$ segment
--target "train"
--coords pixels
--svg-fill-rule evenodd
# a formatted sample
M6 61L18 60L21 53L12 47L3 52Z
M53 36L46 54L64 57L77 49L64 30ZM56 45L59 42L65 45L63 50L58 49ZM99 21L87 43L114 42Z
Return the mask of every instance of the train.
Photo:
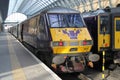
M100 58L98 62L99 64L104 64L102 63L105 62L105 66L108 70L112 64L113 66L114 64L113 70L117 64L120 65L120 7L115 7L117 8L112 8L100 9L92 12L84 13L83 12L83 17L87 26L88 29L91 35L94 42L91 51L93 53L100 55ZM104 50L105 54L103 56L103 52ZM94 65L98 68L98 66L97 67L95 63ZM99 65L101 67L103 66L101 65L101 66ZM104 56L104 60L103 58Z
M10 28L9 31L12 34L18 39L22 42L23 42L32 46L36 49L34 50L35 54L39 55L41 61L42 61L46 64L51 67L56 71L59 71L67 73L78 72L84 71L86 68L86 66L91 66L92 68L92 62L96 61L99 59L98 55L93 54L90 52L93 44L93 41L90 34L82 17L80 12L76 10L68 8L60 7L57 7L46 10L45 10L34 16L22 22L15 26ZM96 57L96 59L93 59L93 57Z

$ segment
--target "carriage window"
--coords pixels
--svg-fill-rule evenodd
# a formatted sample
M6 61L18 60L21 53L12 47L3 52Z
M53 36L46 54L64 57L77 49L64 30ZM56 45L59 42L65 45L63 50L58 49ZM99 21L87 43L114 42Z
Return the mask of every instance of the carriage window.
M37 38L39 38L41 40L47 40L48 38L46 35L45 25L44 16L41 15L40 17L39 24L39 33L37 34Z
M116 20L116 31L120 31L120 20Z
M100 33L103 34L103 33L108 34L110 33L109 23L109 19L108 16L101 16L100 19Z
M40 16L40 22L39 20L40 26L40 32L44 33L44 28L45 26L44 21L44 17L42 16Z
M50 27L83 27L84 26L83 23L82 19L80 15L81 14L49 14L48 17L49 17Z

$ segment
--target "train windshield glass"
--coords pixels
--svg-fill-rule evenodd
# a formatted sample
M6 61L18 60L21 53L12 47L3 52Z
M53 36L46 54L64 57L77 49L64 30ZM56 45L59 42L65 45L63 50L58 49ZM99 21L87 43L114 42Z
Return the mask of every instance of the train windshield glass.
M80 15L81 14L49 14L48 17L49 17L50 27L83 27L84 25L84 24Z
M101 16L100 19L100 33L103 34L105 33L108 34L110 33L109 22L109 17L107 16Z
M120 20L116 20L116 31L120 31Z

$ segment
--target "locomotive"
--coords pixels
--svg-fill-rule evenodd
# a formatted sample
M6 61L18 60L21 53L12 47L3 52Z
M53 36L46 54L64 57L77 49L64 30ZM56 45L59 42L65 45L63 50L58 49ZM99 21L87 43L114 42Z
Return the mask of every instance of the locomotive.
M90 51L93 44L93 41L85 24L80 12L72 9L60 7L56 7L48 10L45 10L41 12L37 15L22 22L15 27L16 28L12 27L10 30L11 33L22 42L24 42L34 47L35 49L35 54L39 55L40 59L46 64L49 66L50 66L56 70L63 72L79 72L84 71L84 70L87 65L85 64L92 62L91 57L95 56L97 55L92 54ZM15 30L17 31L12 31ZM91 59L88 58L90 57ZM15 33L12 33L13 32Z
M103 60L103 57L102 52L105 51L105 67L108 68L112 65L116 65L116 64L120 65L120 10L119 12L120 8L120 7L116 7L118 8L113 8L111 9L109 8L101 10L97 10L93 12L83 13L83 16L86 24L94 42L93 44L94 44L91 50L91 52L96 53L94 54L99 54L101 59L100 59L98 63L101 64L102 64ZM103 65L99 66L102 67L102 66ZM94 65L96 65L95 63Z

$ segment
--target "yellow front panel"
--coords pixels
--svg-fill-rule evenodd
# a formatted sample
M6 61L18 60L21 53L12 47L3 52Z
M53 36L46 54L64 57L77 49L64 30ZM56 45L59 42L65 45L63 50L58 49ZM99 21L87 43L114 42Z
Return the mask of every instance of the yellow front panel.
M52 40L52 42L59 41L57 42L61 41L66 43L66 45L64 46L55 46L51 47L53 48L53 52L54 54L58 54L73 53L80 53L89 52L92 46L92 44L90 45L85 45L87 46L80 45L80 41L87 40L92 40L90 35L86 27L84 28L52 28L50 29ZM78 42L78 45L74 46L71 46L70 43L72 42ZM70 51L72 50L70 49L76 49L74 50Z
M98 51L100 51L100 47L110 47L110 34L106 34L104 37L103 34L98 34ZM105 40L105 43L103 45L103 40Z
M118 23L119 24L120 22L120 17L118 18L119 17L115 18L114 22L114 26L115 30L114 28L115 32L114 30L115 34L115 40L114 41L115 45L115 49L120 49L120 25L119 25L115 24ZM116 27L119 27L117 30ZM117 22L118 20L119 22Z
M53 53L56 54L65 54L70 53L68 54L75 53L81 53L90 52L92 46L71 46L73 47L69 46L65 46L67 47L53 47ZM70 52L71 48L77 48L77 50L75 51L71 51Z
M89 34L88 30L86 29L88 28L51 28L50 30L53 42L54 41L60 41L61 40L65 41L69 41L82 40L86 40L84 39L88 40L92 40L90 35ZM70 30L72 34L73 33L75 34L73 35L71 34L70 36Z

